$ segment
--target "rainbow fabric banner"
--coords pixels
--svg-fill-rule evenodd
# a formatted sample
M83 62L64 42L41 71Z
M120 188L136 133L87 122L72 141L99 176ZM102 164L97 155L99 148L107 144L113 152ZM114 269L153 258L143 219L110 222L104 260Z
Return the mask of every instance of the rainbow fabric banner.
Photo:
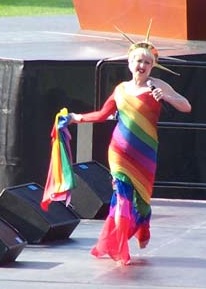
M51 142L52 146L51 155L48 173L43 195L41 203L41 208L47 211L49 204L53 201L66 201L66 207L70 202L71 198L71 194L70 190L76 187L76 181L72 165L72 157L70 145L71 135L68 129L69 119L68 109L64 108L57 113L51 134Z

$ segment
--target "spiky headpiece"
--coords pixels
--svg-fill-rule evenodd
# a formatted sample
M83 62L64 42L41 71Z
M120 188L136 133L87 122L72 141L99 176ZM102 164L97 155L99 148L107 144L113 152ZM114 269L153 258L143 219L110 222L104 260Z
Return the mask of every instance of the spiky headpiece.
M158 58L159 56L158 51L154 46L149 40L151 27L152 21L151 19L148 27L146 36L144 41L137 42L133 41L130 37L120 30L119 28L115 26L116 29L131 43L132 43L129 48L128 54L129 53L134 50L140 48L145 48L149 50L154 56L154 61L155 59L154 66L156 67L164 70L174 74L176 75L180 75L179 74L165 67L158 63Z

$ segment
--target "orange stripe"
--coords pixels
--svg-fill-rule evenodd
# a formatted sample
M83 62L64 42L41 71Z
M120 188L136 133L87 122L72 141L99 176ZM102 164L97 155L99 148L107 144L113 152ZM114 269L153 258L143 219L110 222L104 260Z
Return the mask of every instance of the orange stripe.
M146 176L146 179L151 182L153 182L154 176L153 178L153 173L146 169L142 164L138 162L138 159L133 159L132 156L128 155L126 152L122 152L121 148L120 148L113 142L114 143L110 144L110 149L115 152L116 152L116 154L123 156L126 161L132 164L135 163L135 167L138 167L140 173L144 176Z
M137 97L132 96L128 95L125 95L125 90L123 85L120 85L120 87L123 91L123 93L122 95L121 93L121 98L123 94L123 96L125 101L133 108L135 108L140 113L147 116L148 121L153 125L156 124L157 119L157 115L156 110L159 109L160 111L160 104L151 97L152 98L148 100L148 96L149 92L147 90L145 93L141 94ZM142 100L146 97L147 98L147 102ZM154 113L152 112L152 108L154 109ZM144 106L143 104L144 102Z
M130 165L123 157L119 158L119 155L117 154L113 151L109 151L109 159L111 170L111 172L120 172L128 176L131 180L135 188L139 193L146 203L150 204L150 199L152 192L152 183L147 181L142 175L135 167Z

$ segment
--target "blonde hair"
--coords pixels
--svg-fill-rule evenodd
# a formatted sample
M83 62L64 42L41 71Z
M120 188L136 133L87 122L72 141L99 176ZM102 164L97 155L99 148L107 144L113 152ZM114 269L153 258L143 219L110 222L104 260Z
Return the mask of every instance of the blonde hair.
M143 47L135 47L135 44L132 44L129 49L128 54L128 59L129 61L134 59L136 56L141 54L146 56L150 58L151 58L151 59L153 63L154 65L156 61L156 60L154 55L150 49Z

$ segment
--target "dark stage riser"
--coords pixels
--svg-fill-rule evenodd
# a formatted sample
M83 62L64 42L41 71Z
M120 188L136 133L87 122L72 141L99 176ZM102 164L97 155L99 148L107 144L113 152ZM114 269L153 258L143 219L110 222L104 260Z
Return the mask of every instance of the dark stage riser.
M70 110L79 111L89 111L94 109L94 87L95 67L96 63L94 61L84 62L74 61L16 61L2 60L0 63L0 80L2 85L1 94L0 127L0 161L0 189L6 187L34 181L44 186L48 170L51 148L51 141L50 134L56 114L61 108L66 107ZM69 127L73 137L71 144L75 162L76 156L77 126Z
M99 108L113 89L116 84L122 80L130 77L128 72L126 63L107 63L97 72L96 67L96 61L24 61L0 60L1 101L0 115L0 189L10 186L19 185L23 183L34 182L44 186L47 175L51 149L50 140L50 134L55 115L62 107L68 107L69 111L86 112ZM156 182L181 182L206 184L206 136L205 132L206 120L206 98L204 90L204 84L206 77L206 55L195 55L183 57L189 61L185 63L179 62L175 63L163 62L166 66L181 73L181 77L175 76L159 70L154 70L153 74L166 80L178 91L187 97L193 106L192 112L188 114L180 113L169 107L170 113L162 112L159 127L159 151L158 166L156 178ZM108 167L107 158L107 149L115 122L110 120L106 123L73 125L69 127L72 135L72 150L75 163L94 160ZM154 197L172 197L205 199L205 189L166 188L155 186Z

